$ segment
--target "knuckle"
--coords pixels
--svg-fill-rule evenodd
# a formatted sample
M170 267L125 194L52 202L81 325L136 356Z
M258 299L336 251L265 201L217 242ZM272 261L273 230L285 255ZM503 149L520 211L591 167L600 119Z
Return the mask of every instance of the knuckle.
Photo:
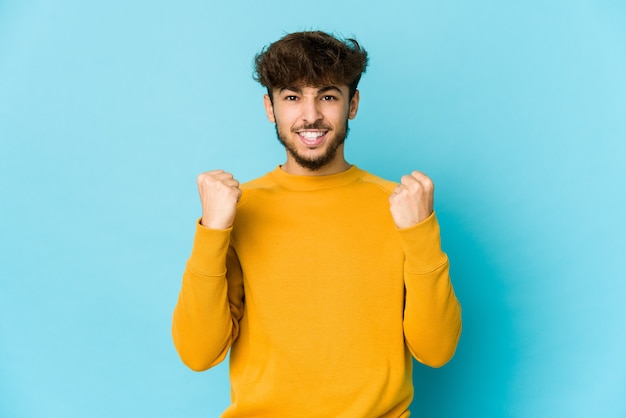
M209 178L210 177L206 174L208 173L201 173L197 178L197 183L200 184L206 184Z
M404 188L410 188L413 184L415 181L415 179L414 179L409 176L406 176L401 179L401 186Z

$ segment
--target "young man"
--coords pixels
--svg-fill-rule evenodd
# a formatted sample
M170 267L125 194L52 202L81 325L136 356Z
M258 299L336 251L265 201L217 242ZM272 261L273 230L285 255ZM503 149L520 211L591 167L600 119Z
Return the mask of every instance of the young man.
M411 356L432 367L442 366L453 356L461 331L461 310L450 283L447 258L440 248L439 228L433 210L433 184L427 176L417 171L403 177L398 185L351 166L343 155L349 119L356 117L360 96L356 86L367 65L367 54L354 39L341 40L322 32L291 33L263 50L256 58L256 79L268 89L264 104L268 120L276 125L278 137L286 150L286 162L266 175L240 186L231 174L222 170L207 171L197 178L203 214L196 227L194 245L184 273L182 287L173 318L173 338L180 357L192 370L205 370L222 361L230 349L231 404L222 417L406 417L413 394Z

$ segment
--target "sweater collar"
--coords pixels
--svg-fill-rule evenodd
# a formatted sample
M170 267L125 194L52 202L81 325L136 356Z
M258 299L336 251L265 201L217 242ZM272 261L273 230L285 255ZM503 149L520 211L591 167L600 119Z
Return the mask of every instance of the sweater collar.
M293 190L303 191L337 187L344 186L357 180L363 176L365 172L354 165L342 172L330 175L314 176L306 176L289 174L284 171L278 166L272 171L269 174L278 184L288 189Z

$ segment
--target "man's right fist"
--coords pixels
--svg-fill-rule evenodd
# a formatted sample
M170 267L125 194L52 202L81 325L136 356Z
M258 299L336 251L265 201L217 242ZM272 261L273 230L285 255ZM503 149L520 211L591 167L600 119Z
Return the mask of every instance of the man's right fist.
M233 175L222 170L213 170L199 175L197 181L202 207L202 215L201 224L207 228L216 229L226 229L232 226L235 215L237 203L242 193L238 181L234 179Z

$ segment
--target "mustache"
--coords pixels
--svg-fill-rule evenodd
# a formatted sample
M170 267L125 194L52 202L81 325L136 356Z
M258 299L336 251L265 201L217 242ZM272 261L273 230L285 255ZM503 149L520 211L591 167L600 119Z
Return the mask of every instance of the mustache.
M295 133L296 132L302 130L325 130L329 131L333 129L329 126L323 123L318 121L312 124L306 124L295 127L290 130Z

